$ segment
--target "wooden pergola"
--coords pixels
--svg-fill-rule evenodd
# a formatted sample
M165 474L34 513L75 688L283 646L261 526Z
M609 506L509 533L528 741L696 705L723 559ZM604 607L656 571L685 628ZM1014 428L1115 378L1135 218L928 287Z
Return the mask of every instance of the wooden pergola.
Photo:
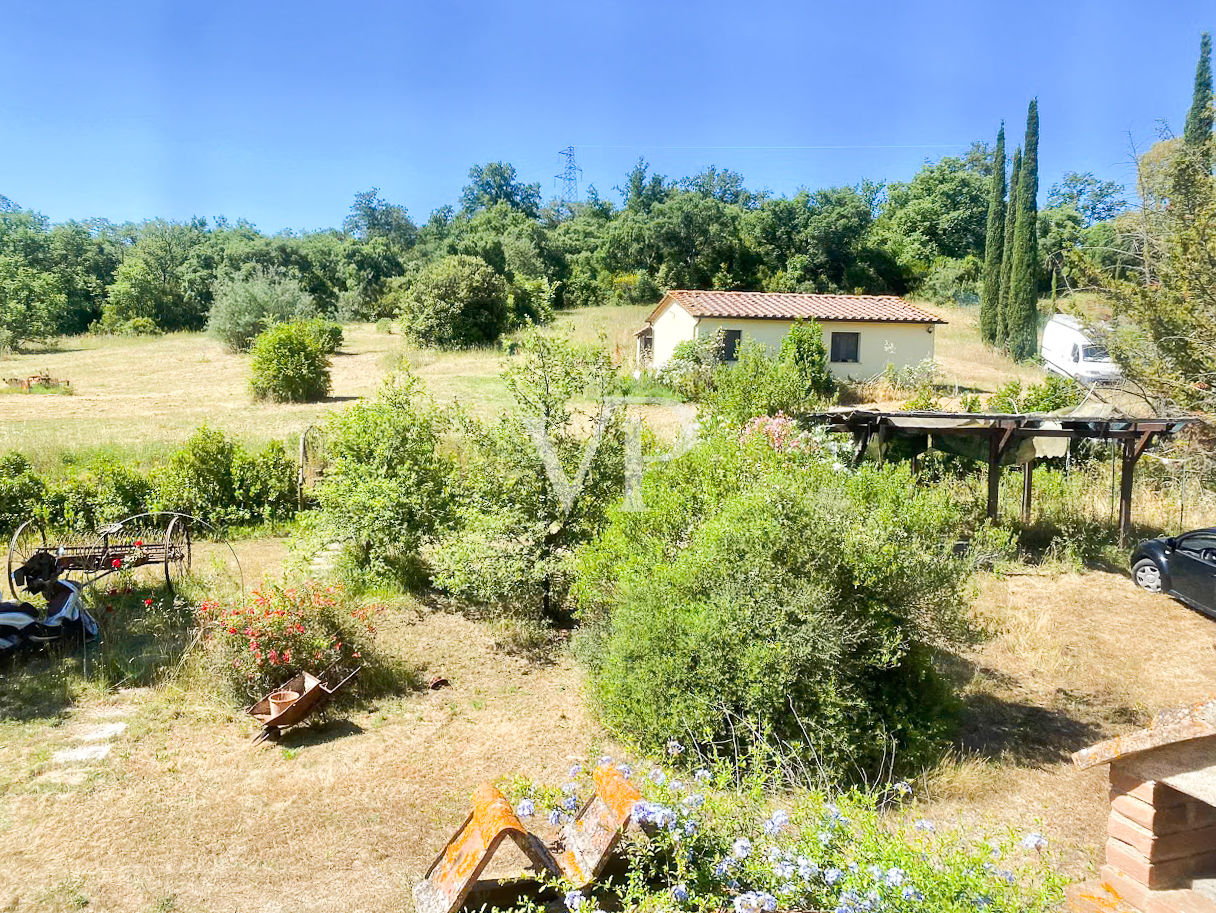
M1131 524L1131 501L1135 466L1145 449L1157 438L1176 434L1195 420L1178 417L1121 418L1028 414L957 413L933 411L905 412L843 408L805 416L805 420L824 425L831 431L852 433L856 444L855 461L860 459L872 442L877 442L881 454L884 444L897 439L969 438L981 444L986 439L987 483L987 514L994 520L998 514L1000 466L1012 449L1035 439L1101 440L1122 443L1122 453L1118 516L1121 542L1125 539ZM1022 448L1031 454L1029 459L1021 461L1024 467L1022 514L1024 519L1029 519L1032 502L1034 449Z

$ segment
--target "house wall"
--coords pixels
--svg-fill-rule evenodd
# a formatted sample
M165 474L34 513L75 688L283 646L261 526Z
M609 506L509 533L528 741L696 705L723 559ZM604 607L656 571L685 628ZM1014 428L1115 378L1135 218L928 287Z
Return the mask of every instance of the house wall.
M679 305L673 302L666 307L653 322L653 343L652 366L658 368L665 364L670 358L676 345L684 341L692 339L696 336L697 320Z
M855 332L859 333L859 362L848 364L830 364L835 377L861 379L881 373L889 363L899 368L908 367L935 356L935 325L869 322L820 322L824 332L824 343L830 354L830 340L832 331ZM676 344L689 338L712 336L719 330L743 330L743 342L758 341L776 352L794 321L768 319L702 318L698 321L673 302L654 322L654 367L660 367L669 359Z

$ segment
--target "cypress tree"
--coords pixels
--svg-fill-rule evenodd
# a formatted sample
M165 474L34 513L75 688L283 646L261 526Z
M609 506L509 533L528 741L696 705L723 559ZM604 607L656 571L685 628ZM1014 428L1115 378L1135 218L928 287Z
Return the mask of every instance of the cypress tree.
M1032 99L1028 109L1026 133L1018 187L1009 298L1006 319L1008 349L1013 358L1020 360L1032 357L1037 351L1038 310L1037 195L1038 185L1037 160L1039 124L1038 120L1037 99Z
M1213 128L1213 79L1211 65L1211 33L1204 32L1201 37L1200 55L1195 76L1192 104L1187 115L1184 132L1184 139L1187 144L1200 145L1210 138Z
M1022 153L1019 146L1013 155L1009 186L1008 203L1005 214L999 292L997 303L995 343L999 346L1006 346L1008 337L1007 326L1007 316L1013 255L1013 243L1018 187L1020 180Z
M997 135L994 155L986 229L982 300L980 314L980 329L983 340L990 344L996 343L1001 283L1002 254L1004 243L1006 206L1005 199L1006 190L1005 135L1003 121Z
M1213 79L1211 65L1211 34L1205 31L1201 37L1200 54L1195 77L1192 104L1187 115L1184 132L1184 144L1197 150L1198 163L1206 173L1212 170L1211 149L1207 144L1211 138L1213 129Z

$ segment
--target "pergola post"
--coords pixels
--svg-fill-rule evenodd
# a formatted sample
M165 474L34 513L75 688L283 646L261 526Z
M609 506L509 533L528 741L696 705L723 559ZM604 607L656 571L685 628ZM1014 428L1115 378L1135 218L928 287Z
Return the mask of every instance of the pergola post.
M1130 531L1134 470L1136 463L1153 437L1154 431L1142 431L1137 438L1124 438L1123 448L1119 498L1119 546L1125 546Z
M999 509L1000 461L1001 454L999 430L995 430L989 437L989 451L987 475L987 516L989 520L995 521L998 517Z
M1030 523L1032 503L1033 475L1034 464L1035 460L1032 459L1023 464L1024 477L1023 482L1022 505L1022 522L1026 524Z

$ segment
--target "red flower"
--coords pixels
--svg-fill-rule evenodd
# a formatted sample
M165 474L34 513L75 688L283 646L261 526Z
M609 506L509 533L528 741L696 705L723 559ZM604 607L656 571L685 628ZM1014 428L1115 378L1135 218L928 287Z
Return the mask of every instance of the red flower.
M122 567L122 558L116 558L111 561L111 568L117 569Z
M152 598L146 598L144 601L144 605L146 606L150 606L154 603Z
M234 634L237 632L236 631L235 627L230 627L226 630L230 634Z
M133 544L137 547L143 547L144 544L142 540L137 539Z

